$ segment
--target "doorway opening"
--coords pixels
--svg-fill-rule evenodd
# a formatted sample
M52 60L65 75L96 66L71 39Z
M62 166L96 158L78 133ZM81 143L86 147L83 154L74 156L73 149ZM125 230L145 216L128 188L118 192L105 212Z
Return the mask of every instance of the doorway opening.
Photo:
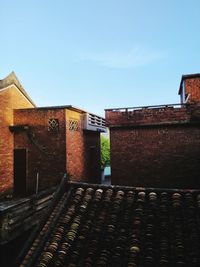
M14 194L15 196L19 196L21 197L26 195L26 166L27 158L26 149L14 149Z

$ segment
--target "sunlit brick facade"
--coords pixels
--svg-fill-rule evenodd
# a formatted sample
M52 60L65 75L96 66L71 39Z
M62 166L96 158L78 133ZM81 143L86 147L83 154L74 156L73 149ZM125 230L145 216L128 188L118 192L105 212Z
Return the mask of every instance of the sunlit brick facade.
M181 105L154 106L134 108L112 109L106 110L106 124L110 127L111 145L111 158L112 184L130 185L146 187L190 188L200 188L200 74L194 75L184 75L182 78L179 93L181 97Z
M0 80L0 192L10 191L13 187L13 161L14 139L13 135L10 131L8 126L13 125L14 118L13 114L13 110L19 108L23 109L24 108L34 108L35 106L31 99L30 99L17 79L14 73L12 73L3 80Z
M99 128L95 120L103 122L103 118L92 114L88 114L92 119L92 130L87 128L87 120L88 113L70 105L66 106L46 107L36 108L20 84L16 85L16 76L12 73L12 79L9 78L10 84L9 88L5 88L5 79L1 81L2 87L0 91L1 108L0 113L1 123L0 168L0 193L12 191L17 195L24 195L29 194L57 185L61 180L66 172L72 180L79 181L100 182L100 132L105 130L104 126Z

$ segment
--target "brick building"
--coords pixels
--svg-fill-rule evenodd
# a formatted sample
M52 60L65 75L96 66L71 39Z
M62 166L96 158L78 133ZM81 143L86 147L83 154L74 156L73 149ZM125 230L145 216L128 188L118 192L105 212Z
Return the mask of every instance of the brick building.
M27 94L19 82L15 74L11 73L9 76L2 80L0 80L0 104L1 102L0 109L0 149L0 192L4 192L13 187L13 157L14 143L13 134L9 131L9 126L13 124L14 119L13 114L13 110L19 108L33 108L36 106Z
M183 75L180 85L179 93L181 100L181 104L160 106L153 106L133 108L106 109L106 124L110 127L111 147L111 162L112 184L129 185L149 187L189 188L200 188L200 74Z
M66 106L48 107L36 107L19 82L15 74L11 73L8 77L0 81L0 120L1 124L0 139L0 193L12 191L17 195L23 195L31 193L35 193L37 184L39 191L58 184L65 173L69 174L72 180L81 181L100 182L100 132L105 130L104 119L100 117L77 108L70 105Z

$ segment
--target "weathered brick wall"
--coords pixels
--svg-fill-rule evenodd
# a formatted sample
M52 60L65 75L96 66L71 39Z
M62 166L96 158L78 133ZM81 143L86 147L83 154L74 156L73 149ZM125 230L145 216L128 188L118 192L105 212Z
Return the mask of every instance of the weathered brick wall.
M144 108L136 110L130 111L106 111L106 121L109 127L115 126L138 126L142 125L165 124L170 124L183 123L193 121L200 118L199 109L200 111L200 104L198 105L188 105L176 108L176 107L151 108Z
M14 121L15 125L28 125L30 128L29 132L21 131L15 133L15 148L27 148L27 193L31 193L35 192L36 185L36 181L37 173L39 173L39 190L42 190L58 184L61 180L63 176L66 171L66 156L65 152L66 144L65 113L65 110L61 109L40 109L34 110L29 109L25 110L18 110L14 111L15 117ZM48 129L48 121L53 118L59 120L59 132L50 132Z
M79 181L83 180L83 182L86 178L85 167L84 143L84 139L82 127L82 114L71 110L66 110L66 156L67 160L66 165L67 173L70 174L72 180ZM70 130L70 121L76 121L78 124L78 129L76 130Z
M189 109L175 109L173 114L171 109L162 111L156 110L141 110L133 114L128 118L119 112L106 111L106 116L107 124L110 126L111 148L112 184L155 187L200 188L200 111L200 106L194 106ZM173 122L167 125L160 122ZM184 122L188 122L185 124L180 124Z
M200 103L200 78L189 78L191 79L186 79L185 82L185 89L187 94L190 94L190 96L188 100L188 103L193 102L195 102Z
M14 146L13 142L13 134L9 130L9 126L13 124L13 109L22 108L29 108L34 107L21 93L14 85L4 90L0 90L0 147L0 193L12 192L13 184L13 150Z
M36 188L36 181L37 173L39 173L39 191L58 184L66 171L70 174L72 180L81 181L87 181L91 179L95 182L100 179L100 142L99 133L86 131L83 131L82 126L82 114L76 111L61 109L48 109L43 108L37 109L14 110L14 125L27 125L30 130L23 130L15 131L14 137L15 141L15 149L27 149L27 193L34 193ZM59 120L59 132L53 133L49 132L48 127L48 121L53 118ZM70 130L70 121L78 121L78 130L76 131ZM91 160L90 150L91 146L96 147L95 154ZM87 160L93 164L88 164Z
M67 132L66 136L67 140L66 144L67 172L71 175L71 179L77 181L82 181L96 183L100 182L100 132L87 131L83 130L82 123L82 117L83 115L77 112L70 110L66 110L66 132ZM78 130L76 131L70 130L70 121L78 121Z
M129 129L111 129L111 155L112 177L112 184L119 184L139 186L156 187L189 188L200 188L200 179L199 175L200 171L200 129L196 127L187 127L181 126L177 127L172 127L147 128Z

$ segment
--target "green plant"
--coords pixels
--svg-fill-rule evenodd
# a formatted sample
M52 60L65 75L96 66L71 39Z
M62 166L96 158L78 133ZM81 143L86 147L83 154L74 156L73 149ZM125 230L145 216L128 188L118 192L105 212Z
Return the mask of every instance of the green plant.
M101 135L101 168L105 168L105 167L110 165L110 143L109 139Z

